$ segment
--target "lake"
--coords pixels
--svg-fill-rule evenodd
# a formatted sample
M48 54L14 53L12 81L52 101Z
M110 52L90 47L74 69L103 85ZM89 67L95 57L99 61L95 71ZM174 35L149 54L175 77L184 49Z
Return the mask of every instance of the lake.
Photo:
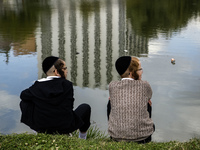
M89 103L92 108L91 123L107 134L107 124L106 107L109 95L108 90L108 86L111 81L120 79L116 71L114 66L116 59L120 56L126 55L137 56L141 61L143 69L143 80L147 80L151 85L153 92L152 102L153 106L152 118L156 126L156 130L152 137L152 141L169 141L173 140L186 141L194 137L200 137L200 118L199 120L200 109L200 1L196 0L176 0L172 1L168 0L162 1L150 0L85 0L75 1L71 0L67 1L63 0L17 0L0 0L0 66L1 70L0 77L0 133L5 134L30 132L28 133L34 133L28 127L20 122L21 113L19 107L20 97L19 99L20 92L33 84L35 80L45 77L41 67L42 60L49 55L57 56L65 60L68 68L68 74L67 79L73 82L74 87L75 107L82 103ZM175 63L171 63L171 58L175 58Z

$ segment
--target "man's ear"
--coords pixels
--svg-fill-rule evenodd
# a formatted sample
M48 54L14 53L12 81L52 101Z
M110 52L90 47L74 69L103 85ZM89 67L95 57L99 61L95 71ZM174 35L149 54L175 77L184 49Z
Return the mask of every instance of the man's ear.
M132 77L132 72L129 72L129 77Z
M60 75L57 69L56 68L54 72L55 76L60 76Z
M131 71L129 74L130 79L131 78L133 78L133 75Z

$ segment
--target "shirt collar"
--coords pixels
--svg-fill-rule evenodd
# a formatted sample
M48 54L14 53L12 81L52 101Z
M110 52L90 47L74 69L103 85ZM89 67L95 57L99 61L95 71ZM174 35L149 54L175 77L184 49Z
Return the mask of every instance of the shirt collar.
M45 78L43 78L36 81L40 82L49 81L54 79L55 78L61 78L58 76L48 76Z
M120 80L135 80L132 78L123 78Z

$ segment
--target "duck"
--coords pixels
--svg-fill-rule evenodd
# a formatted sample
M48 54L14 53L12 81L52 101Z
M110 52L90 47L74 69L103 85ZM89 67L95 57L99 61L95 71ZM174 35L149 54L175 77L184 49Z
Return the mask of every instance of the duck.
M175 64L175 59L173 58L171 58L171 63Z

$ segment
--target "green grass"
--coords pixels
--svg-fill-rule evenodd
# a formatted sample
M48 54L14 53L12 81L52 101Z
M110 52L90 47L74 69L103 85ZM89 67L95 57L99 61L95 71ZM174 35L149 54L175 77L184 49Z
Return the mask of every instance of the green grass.
M132 142L115 142L113 141L103 133L96 127L91 127L88 132L88 135L87 140L83 140L78 138L78 132L73 132L72 136L64 135L59 135L37 134L31 134L25 133L21 134L1 135L0 136L0 149L5 150L10 150L17 149L24 150L28 149L41 150L61 150L72 149L77 150L75 149L92 150L123 150L125 149L130 150L134 149L141 150L145 149L150 150L161 150L159 149L166 150L170 149L173 150L195 150L199 149L200 150L200 139L193 138L187 142L169 141L171 142L151 142L147 144L139 144Z

